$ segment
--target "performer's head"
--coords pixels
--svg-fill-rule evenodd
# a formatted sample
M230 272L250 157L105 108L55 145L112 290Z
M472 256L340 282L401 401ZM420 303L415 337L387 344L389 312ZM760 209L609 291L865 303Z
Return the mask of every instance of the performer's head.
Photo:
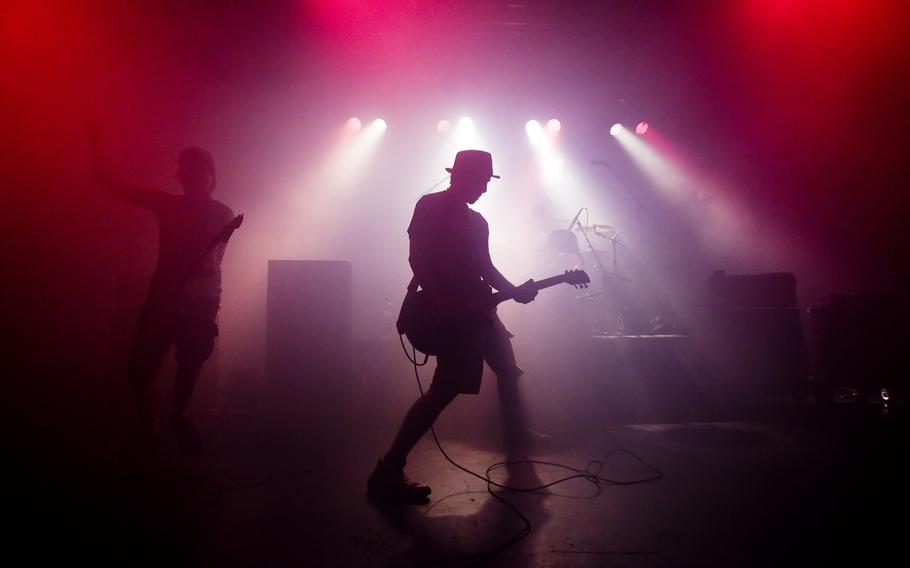
M467 203L471 204L477 201L482 194L486 192L488 184L491 178L497 178L501 177L493 174L492 157L489 152L477 150L462 150L457 153L452 168L445 168L451 175L450 191L452 191Z
M187 147L179 153L177 177L183 188L184 194L195 196L209 196L215 189L215 171L213 159L210 153L200 148L194 147Z

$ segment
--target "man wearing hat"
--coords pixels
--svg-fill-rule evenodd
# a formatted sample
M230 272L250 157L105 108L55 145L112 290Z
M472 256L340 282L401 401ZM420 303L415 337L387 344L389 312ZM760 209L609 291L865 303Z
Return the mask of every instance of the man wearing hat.
M517 302L528 303L537 296L529 281L517 288L493 265L488 248L489 229L485 219L469 207L485 193L490 179L500 177L493 174L491 153L479 150L464 150L457 153L452 168L445 168L451 175L450 186L444 191L425 195L417 202L408 231L410 242L409 260L417 284L432 297L441 298L455 310L468 310L469 306L490 293L490 288L511 293ZM521 431L516 381L523 371L517 366L508 333L498 317L494 317L493 325L479 329L456 330L448 334L437 356L437 366L430 388L409 410L389 450L379 462L368 482L368 496L374 500L415 504L428 502L430 487L408 480L403 471L408 453L430 427L442 410L460 394L475 394L479 392L485 360L497 376L507 445L512 445Z

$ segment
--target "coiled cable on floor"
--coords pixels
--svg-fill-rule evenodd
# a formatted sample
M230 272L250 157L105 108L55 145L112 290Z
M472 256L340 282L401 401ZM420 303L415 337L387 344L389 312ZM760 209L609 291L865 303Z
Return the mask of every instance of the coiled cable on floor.
M494 487L507 491L522 492L537 492L574 479L584 479L599 488L601 484L618 485L631 485L655 482L663 478L663 473L657 468L630 451L622 448L607 451L601 459L589 461L584 470L556 462L541 460L510 460L497 462L489 466L483 475L477 473L461 465L449 456L441 444L432 424L430 430L438 449L447 461L460 470L486 483L488 493L514 513L522 522L524 526L504 543L493 550L483 554L459 556L429 563L424 565L438 565L461 561L489 559L499 554L531 533L532 524L528 519L516 506L500 495L492 491ZM493 481L490 476L494 470L520 464L543 465L559 468L572 473L563 477L541 485L530 487L513 487ZM617 453L627 454L652 471L652 475L633 480L624 480L612 479L602 475L607 459ZM400 341L406 357L412 363L420 395L425 396L419 374L419 367L427 364L429 355L424 354L423 362L418 362L416 349L412 345L410 354L400 334Z

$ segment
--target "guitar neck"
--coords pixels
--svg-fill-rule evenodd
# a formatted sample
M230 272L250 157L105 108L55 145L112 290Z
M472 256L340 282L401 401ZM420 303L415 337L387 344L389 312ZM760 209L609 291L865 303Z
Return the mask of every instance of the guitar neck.
M538 291L557 285L566 281L565 275L557 275L548 278L533 282L532 287ZM490 307L494 307L500 303L514 298L514 294L500 291L500 292L493 293L490 297Z

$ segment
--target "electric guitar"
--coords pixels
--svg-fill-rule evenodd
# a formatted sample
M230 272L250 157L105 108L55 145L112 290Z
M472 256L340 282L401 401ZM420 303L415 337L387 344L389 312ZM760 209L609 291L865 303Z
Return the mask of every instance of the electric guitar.
M226 244L236 230L241 226L244 217L242 213L235 217L220 230L211 240L203 251L181 266L180 277L163 290L159 290L148 300L158 306L170 306L175 305L184 286L198 268L213 250L222 243Z
M468 301L441 296L432 296L424 290L414 291L409 290L405 298L396 324L399 334L406 335L411 344L418 350L429 355L437 355L448 337L467 331L481 329L493 323L493 310L497 305L514 297L514 292L498 292ZM563 283L569 284L577 288L587 288L590 278L584 271L579 269L572 269L558 275L537 281L533 281L528 285L535 290L540 290Z

